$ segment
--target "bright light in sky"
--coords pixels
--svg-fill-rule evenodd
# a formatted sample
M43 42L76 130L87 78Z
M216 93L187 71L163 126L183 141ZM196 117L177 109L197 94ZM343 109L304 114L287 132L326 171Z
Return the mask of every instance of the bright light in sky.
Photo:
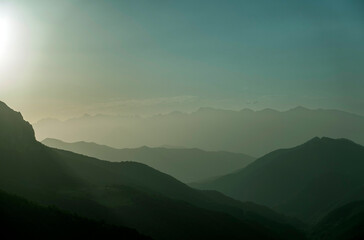
M9 86L10 80L10 74L14 73L20 60L20 55L21 53L19 49L20 48L19 43L21 39L19 34L20 26L17 19L15 14L8 8L0 8L0 79L0 89Z
M0 93L1 97L14 95L26 87L27 79L31 79L32 74L33 64L37 62L37 54L32 54L31 48L35 36L41 38L42 34L35 34L29 30L33 29L37 29L34 25L33 16L28 14L21 6L7 2L9 3L0 4Z
M0 15L0 60L2 65L4 61L6 63L6 59L10 57L12 45L12 41L14 41L15 33L15 25L12 21L11 17L7 14L4 14Z
M2 18L0 21L0 54L3 55L5 51L7 46L9 43L11 32L10 24L9 20L7 16L2 16Z
M75 115L73 105L90 105L115 99L141 99L188 96L226 104L225 108L265 108L286 109L301 105L314 108L336 108L364 114L362 91L364 84L363 77L364 47L364 18L359 5L350 1L324 1L328 4L312 4L305 1L263 0L258 2L234 1L230 4L215 0L209 1L209 7L202 1L171 1L171 5L158 1L152 4L135 1L91 1L68 0L60 1L0 0L0 99L16 105L34 119L49 116L49 110L61 118ZM188 105L189 111L205 105L203 101ZM55 103L59 104L59 109L68 109L61 113L54 108ZM174 107L169 107L170 111L175 111Z

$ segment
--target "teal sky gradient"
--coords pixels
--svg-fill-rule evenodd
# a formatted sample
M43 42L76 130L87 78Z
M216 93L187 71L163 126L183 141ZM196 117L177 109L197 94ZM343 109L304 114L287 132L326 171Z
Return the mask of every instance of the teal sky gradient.
M17 20L24 23L22 29L25 37L19 42L25 50L20 53L26 56L21 58L23 62L16 71L4 72L1 77L12 83L1 86L0 98L21 110L32 120L48 116L65 117L90 111L96 113L99 105L132 102L136 105L151 102L146 108L140 108L141 115L147 107L150 111L189 110L206 105L234 109L249 107L254 109L267 107L284 109L300 105L315 108L334 108L364 114L364 1L344 0L314 0L300 1L296 0L214 1L163 1L81 0L47 1L28 0L24 1L4 1L0 7L12 13ZM133 112L131 106L115 108L115 114ZM161 107L159 99L164 99Z

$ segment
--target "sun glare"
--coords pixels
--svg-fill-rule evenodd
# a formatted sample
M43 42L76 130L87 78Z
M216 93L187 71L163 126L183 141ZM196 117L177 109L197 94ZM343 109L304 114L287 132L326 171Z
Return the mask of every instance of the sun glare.
M0 86L1 90L5 90L5 87L8 87L12 81L12 75L17 73L19 70L18 66L21 59L21 53L19 44L22 40L18 34L19 32L19 22L13 10L9 8L0 8Z
M0 16L0 63L3 64L11 57L12 43L14 35L15 27L10 16L4 14Z
M10 39L11 31L9 18L7 16L3 16L0 22L1 23L0 28L0 46L1 52L3 52L8 44Z

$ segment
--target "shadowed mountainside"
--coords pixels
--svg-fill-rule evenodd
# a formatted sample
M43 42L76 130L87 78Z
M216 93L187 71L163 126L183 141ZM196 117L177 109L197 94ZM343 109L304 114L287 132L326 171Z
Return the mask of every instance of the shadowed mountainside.
M91 220L66 212L60 210L54 207L44 207L31 202L16 196L8 194L0 190L0 219L3 235L22 239L31 237L41 239L67 238L71 236L76 237L98 238L109 239L113 238L132 239L151 239L148 237L142 236L136 231L128 228L115 226Z
M33 133L29 124L22 119L21 115L11 110L3 103L0 109L0 139L14 138L18 141L10 141L0 145L0 188L10 193L19 195L46 205L53 204L59 207L93 219L100 219L112 224L121 225L136 229L142 233L160 239L240 239L245 238L252 239L304 239L303 234L291 226L291 223L296 224L293 220L280 215L265 207L253 204L246 204L236 201L216 192L195 190L169 176L140 163L126 162L115 163L100 160L66 151L49 148L35 141ZM10 115L15 118L8 121ZM24 128L24 131L17 131Z
M364 186L364 147L346 139L340 139L320 138L316 137L302 145L289 149L283 149L272 152L257 160L247 167L238 172L221 177L215 180L195 184L193 185L203 189L214 189L222 192L230 196L243 201L251 201L271 207L288 215L297 217L308 222L315 222L330 211L339 205L352 200L354 195Z
M82 142L68 143L54 139L45 139L42 143L50 147L66 150L85 155L114 162L127 161L133 161L145 164L170 175L184 182L193 182L227 174L246 166L255 159L251 157L240 153L218 152L209 152L197 149L184 149L154 148L144 147L133 149L117 149L106 146L93 143Z
M331 212L321 221L315 226L311 235L311 239L316 240L359 240L364 239L364 201L357 202L353 202L339 208Z

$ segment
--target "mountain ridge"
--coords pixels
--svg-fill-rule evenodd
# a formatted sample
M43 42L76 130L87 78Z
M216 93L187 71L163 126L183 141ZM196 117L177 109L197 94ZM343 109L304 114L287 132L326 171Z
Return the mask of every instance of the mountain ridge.
M320 138L316 137L298 146L292 148L276 150L260 158L245 168L235 173L226 175L212 181L193 184L192 186L198 187L202 189L215 189L242 201L251 201L268 206L288 215L297 217L303 220L310 222L315 221L332 209L345 199L345 195L351 195L353 191L357 191L360 186L364 186L364 177L361 175L364 170L364 147L350 140L344 139L333 139L325 137ZM337 189L333 189L329 188L331 182L336 182ZM324 210L328 204L332 204L331 208Z
M56 139L49 138L42 141L43 144L52 147L71 151L77 153L115 162L126 161L133 161L143 163L161 171L169 174L184 182L193 182L202 179L210 178L226 174L242 168L246 166L256 159L244 154L236 153L232 153L224 151L206 151L195 148L165 148L161 147L153 148L145 146L137 148L130 148L120 149L114 148L104 145L99 145L95 143L85 142L84 141L71 143L64 142Z
M94 219L100 219L112 224L121 225L138 230L143 234L160 239L219 239L224 238L235 239L248 238L271 239L291 239L293 236L298 239L304 239L303 233L293 227L289 219L279 214L265 214L266 208L257 205L253 207L211 191L202 191L191 188L168 175L160 172L144 164L132 162L114 163L93 158L62 150L54 149L36 142L27 148L16 149L16 144L11 150L3 146L0 152L0 188L6 191L46 205L52 204L69 211ZM7 116L0 111L0 122ZM17 134L16 127L9 132ZM7 125L0 125L1 128L7 129ZM22 119L21 124L27 125Z
M240 111L207 109L190 113L168 114L136 119L131 119L120 117L91 117L87 119L77 119L61 122L51 122L47 123L41 122L35 124L37 139L53 138L68 142L75 142L81 140L89 142L94 142L118 148L136 148L144 145L155 147L164 145L181 146L188 148L197 148L209 151L223 151L244 153L253 156L262 156L276 149L293 147L300 144L313 136L350 139L364 145L364 116L336 110L325 110L319 109L313 110L299 107L286 111L265 110L257 111L244 110ZM99 130L101 125L103 130Z

